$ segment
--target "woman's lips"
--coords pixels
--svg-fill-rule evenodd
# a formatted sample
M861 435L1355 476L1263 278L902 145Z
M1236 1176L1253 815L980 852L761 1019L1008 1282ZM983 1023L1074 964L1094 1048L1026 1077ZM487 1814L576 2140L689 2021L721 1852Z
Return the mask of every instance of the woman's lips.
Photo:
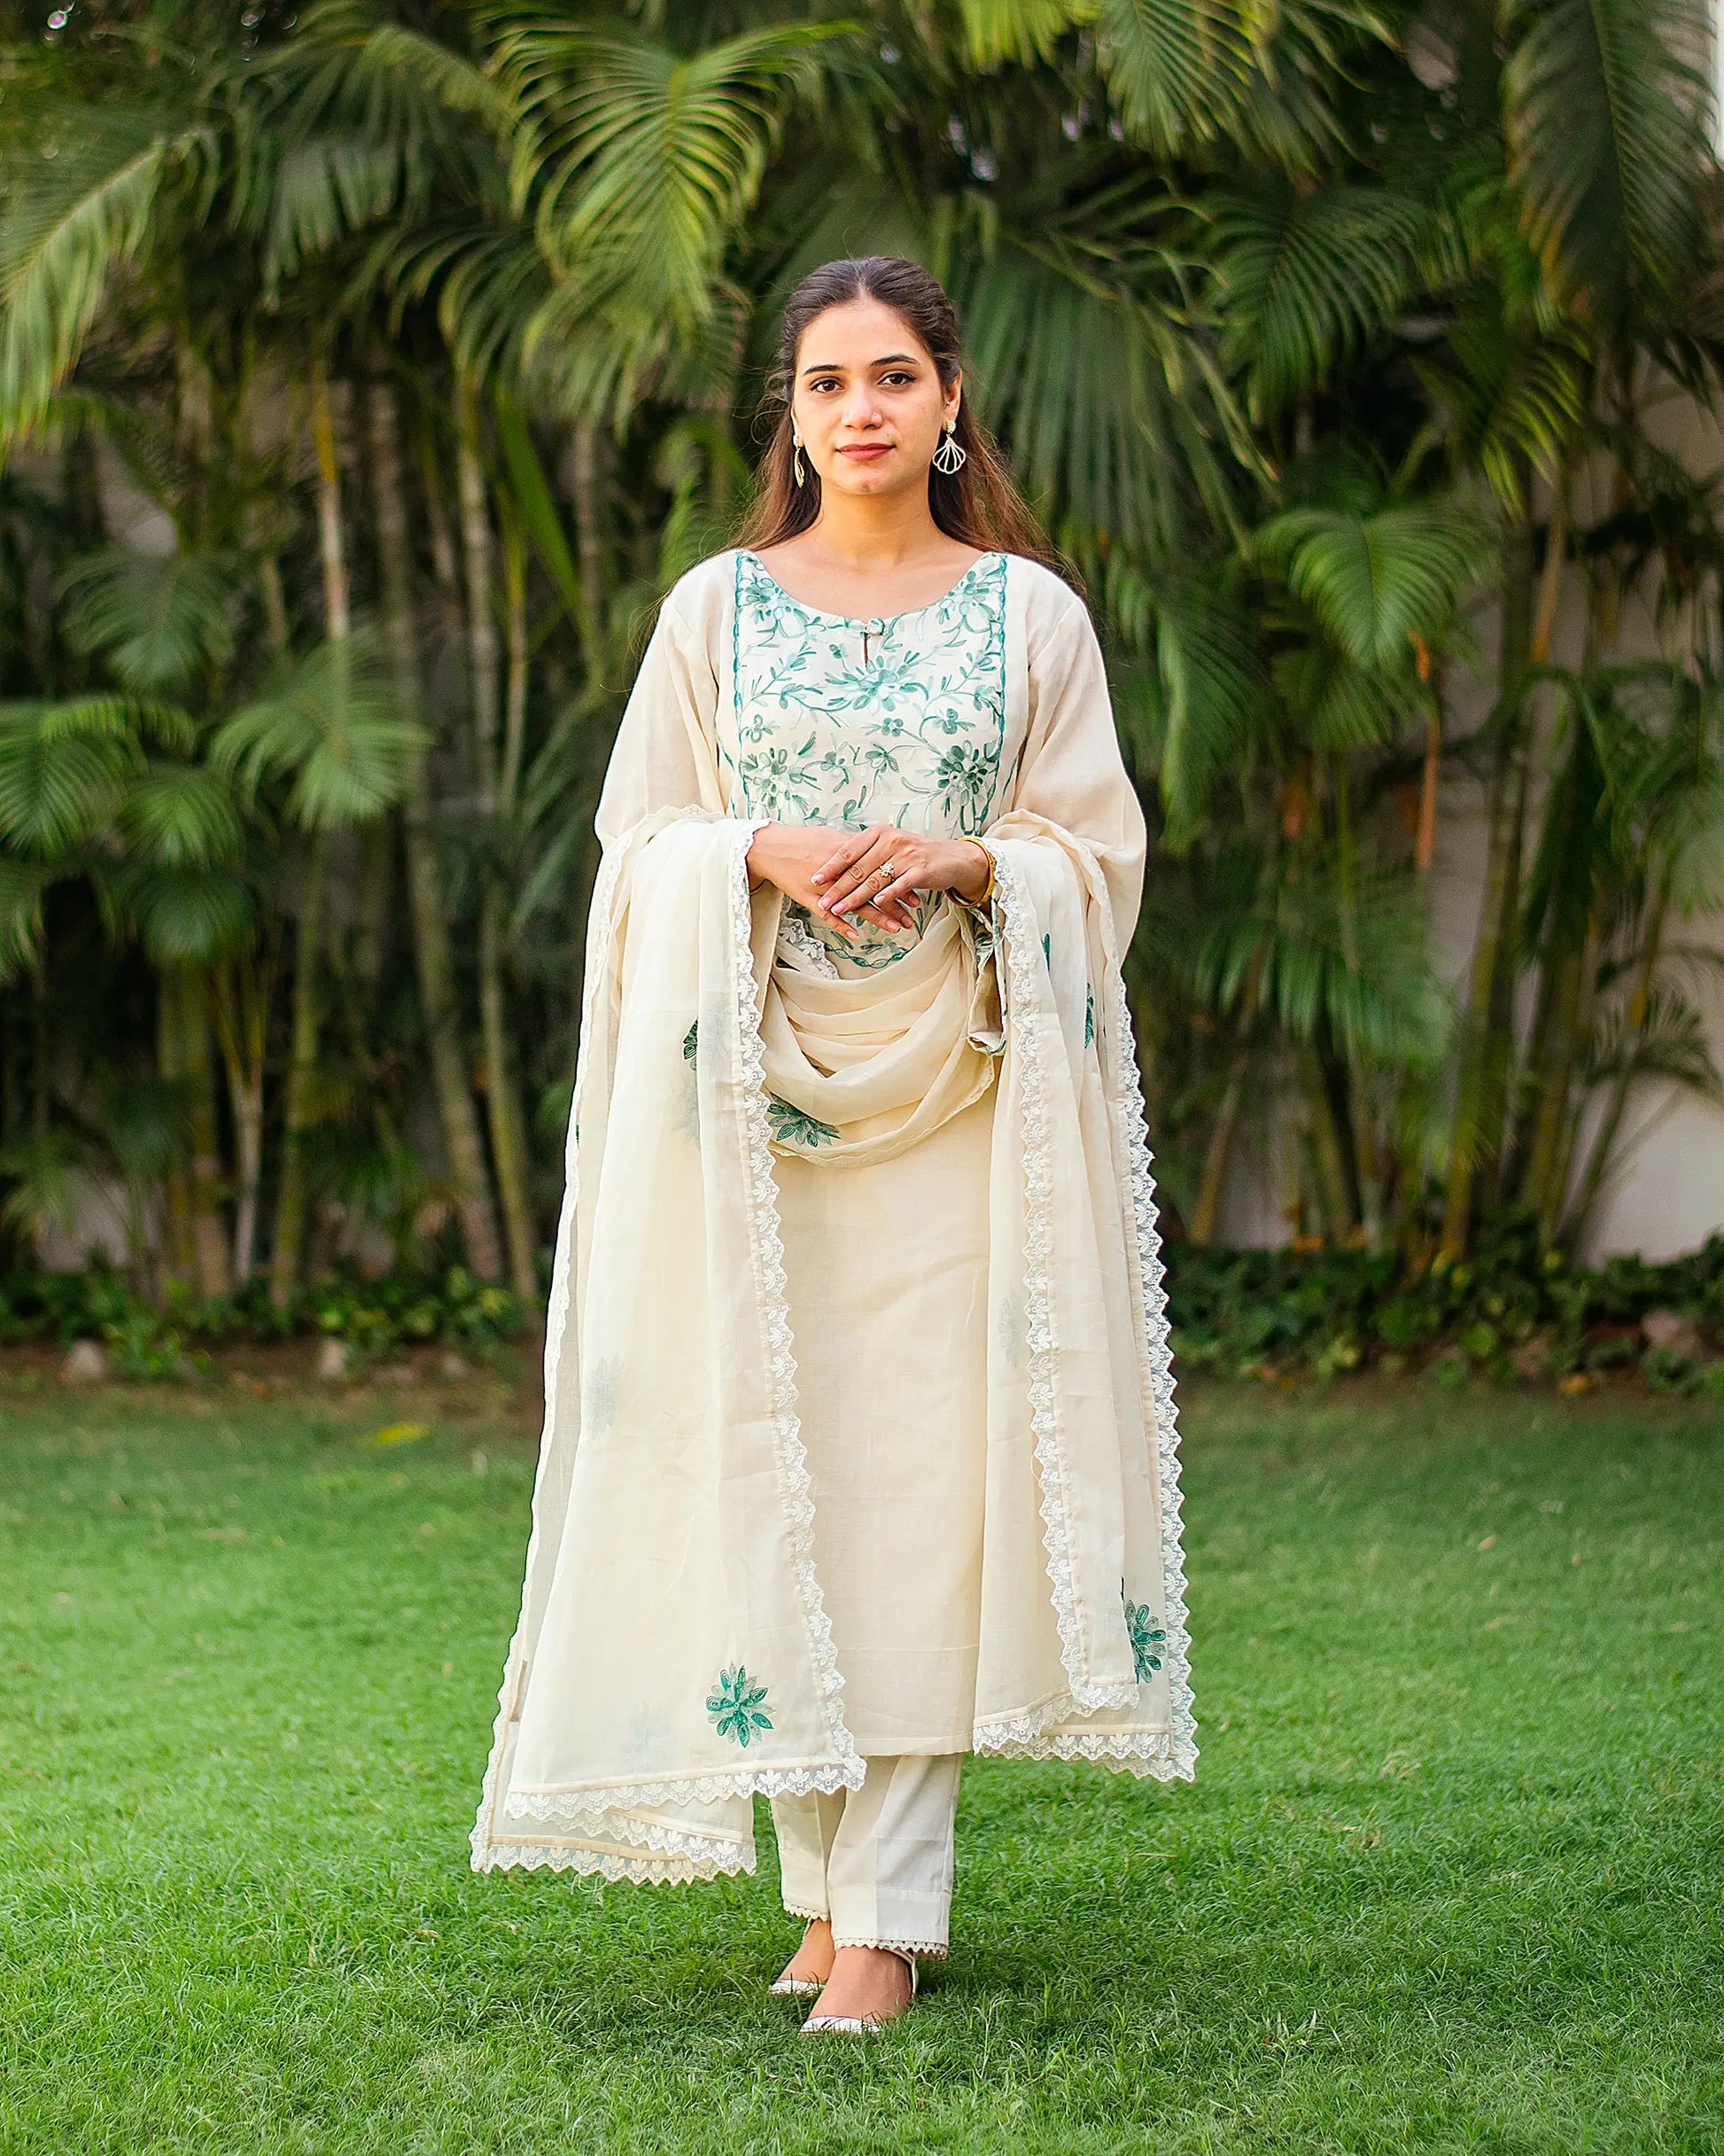
M894 445L882 444L862 446L846 446L840 448L838 454L860 461L871 461L889 452Z

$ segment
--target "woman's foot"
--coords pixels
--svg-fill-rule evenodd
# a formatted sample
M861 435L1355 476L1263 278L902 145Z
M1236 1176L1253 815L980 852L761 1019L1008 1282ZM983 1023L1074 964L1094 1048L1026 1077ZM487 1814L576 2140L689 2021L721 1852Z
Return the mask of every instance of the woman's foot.
M803 1941L772 1989L796 1994L818 1992L831 1975L835 1958L829 1919L812 1919L808 1921Z
M858 2020L878 2026L895 2019L909 2006L915 1989L912 1966L904 1957L890 1949L851 1945L835 1950L830 1976L822 1990L812 2021Z

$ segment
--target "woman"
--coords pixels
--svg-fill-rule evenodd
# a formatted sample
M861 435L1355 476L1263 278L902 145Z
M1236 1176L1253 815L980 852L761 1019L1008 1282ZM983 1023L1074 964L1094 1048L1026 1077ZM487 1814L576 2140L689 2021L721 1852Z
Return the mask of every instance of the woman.
M786 405L744 541L688 571L666 596L619 728L596 820L604 860L592 909L581 1044L547 1342L547 1415L524 1591L473 1845L475 1866L550 1866L660 1882L753 1868L752 1794L771 1797L786 1906L807 1928L774 1989L819 1995L806 2028L877 2028L908 2004L918 1958L946 1951L958 1772L965 1752L1085 1758L1163 1779L1193 1773L1170 1372L1141 1101L1120 965L1140 902L1145 820L1121 762L1095 631L963 401L956 323L941 286L908 261L874 257L826 264L790 296L780 347Z

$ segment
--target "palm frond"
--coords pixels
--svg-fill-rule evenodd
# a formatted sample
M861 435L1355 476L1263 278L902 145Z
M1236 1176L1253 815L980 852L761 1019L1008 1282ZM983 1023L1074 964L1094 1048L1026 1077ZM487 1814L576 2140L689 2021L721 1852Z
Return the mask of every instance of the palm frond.
M1060 39L1077 24L1090 21L1097 12L1092 0L959 0L959 12L966 51L972 66L987 72L1011 61L1029 66L1051 57Z
M152 762L128 782L117 823L129 852L140 862L165 868L196 868L237 861L242 852L243 832L238 812L226 777L206 766Z
M137 933L152 964L207 961L250 948L256 932L255 901L245 878L227 868L191 860L157 862L136 860L103 868L97 879L97 894L110 934Z
M142 697L183 689L210 665L222 664L232 655L241 565L230 557L190 552L156 556L116 545L80 558L62 576L68 632L77 650L104 656L121 686Z
M43 928L42 898L55 875L51 868L0 852L0 985L9 985L39 953Z
M35 703L0 705L0 839L38 861L50 860L82 843L110 822L120 802L124 781L142 767L143 755L135 733L122 725L67 723L67 707Z
M1261 420L1304 392L1323 385L1336 366L1387 328L1410 293L1430 219L1425 206L1388 192L1354 185L1332 185L1304 195L1288 188L1278 196L1235 197L1218 213L1214 228L1216 270L1223 291L1223 356L1239 373L1251 414Z
M73 368L116 269L136 259L157 228L171 181L214 153L214 137L206 127L184 128L151 109L93 105L50 109L13 150L4 175L5 214L0 220L0 442L12 441L40 424L52 392Z
M1568 295L1583 295L1595 316L1619 317L1635 284L1673 301L1700 266L1698 182L1710 162L1707 137L1711 101L1705 70L1711 30L1703 0L1505 0L1505 25L1513 43L1504 73L1504 101L1513 177L1550 277Z
M245 797L253 796L267 778L289 777L288 813L304 829L335 829L367 823L402 798L410 777L412 759L429 742L424 728L400 715L394 703L390 673L370 640L357 636L321 646L283 673L258 700L225 720L212 738L211 759L217 771L232 775Z
M523 12L525 20L499 41L500 77L524 118L516 149L514 183L516 203L532 210L542 249L559 280L580 292L589 308L665 317L680 331L705 318L725 245L753 202L788 97L812 80L819 44L851 32L847 24L793 24L753 30L687 54L645 38L620 37Z
M1387 671L1404 665L1417 634L1430 644L1440 641L1461 593L1476 580L1488 559L1489 527L1474 510L1456 500L1388 502L1369 514L1316 507L1290 510L1272 518L1256 533L1253 548L1258 558L1285 574L1292 589L1310 606L1340 650L1360 666Z

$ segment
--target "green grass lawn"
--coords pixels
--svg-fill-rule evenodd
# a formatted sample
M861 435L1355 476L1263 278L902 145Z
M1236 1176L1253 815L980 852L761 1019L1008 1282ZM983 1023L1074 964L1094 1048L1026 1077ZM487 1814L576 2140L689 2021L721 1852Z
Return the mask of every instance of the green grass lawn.
M466 1841L519 1581L532 1463L531 1417L505 1398L232 1401L210 1390L0 1391L0 2151L17 2152L890 2151L1695 2151L1724 2149L1724 1423L1717 1411L1661 1402L1439 1394L1411 1387L1369 1394L1195 1393L1185 1406L1188 1547L1201 1755L1196 1784L1170 1789L1083 1766L969 1763L960 1802L954 1952L905 2023L867 2044L798 2039L796 2004L763 1993L795 1934L779 1906L765 1812L757 1878L659 1890L469 1872ZM417 1413L432 1434L389 1448L364 1442L377 1425Z

